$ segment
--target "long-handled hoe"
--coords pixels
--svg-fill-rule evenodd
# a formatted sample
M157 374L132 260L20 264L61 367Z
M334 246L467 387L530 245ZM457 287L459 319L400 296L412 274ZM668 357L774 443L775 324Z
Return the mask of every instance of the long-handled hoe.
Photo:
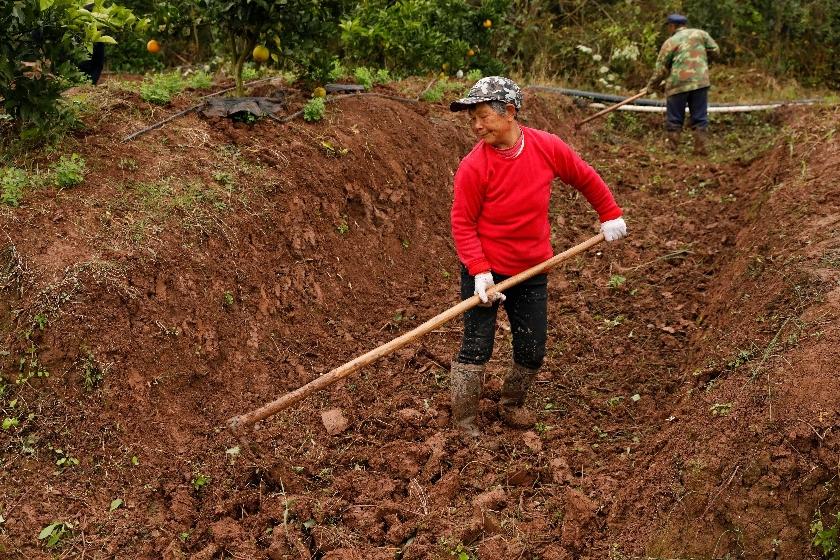
M479 304L480 300L478 296L474 295L397 338L366 353L340 366L304 385L255 410L228 420L228 425L232 430L237 431L275 414L287 408L313 393L319 391L344 378L376 360L401 348ZM564 261L602 242L605 236L601 233L539 264L501 282L488 290L488 295L510 288L534 276L547 271Z
M640 98L649 92L647 88L643 88L640 92L602 110L597 113L574 124L575 129L579 128L583 125L591 121L607 114L615 110Z

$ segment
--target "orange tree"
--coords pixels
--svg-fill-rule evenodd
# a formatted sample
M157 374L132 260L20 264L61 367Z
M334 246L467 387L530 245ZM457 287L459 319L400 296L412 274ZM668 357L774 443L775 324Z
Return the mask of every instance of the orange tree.
M117 5L103 6L103 0L98 0L92 4L84 0L17 0L0 2L0 27L5 33L5 39L0 42L0 94L7 117L13 120L16 128L23 138L40 139L63 128L74 116L60 100L61 92L69 86L84 81L77 65L90 57L95 43L115 43L109 31L144 25L128 10Z
M409 73L423 71L472 67L481 69L487 73L496 73L505 69L498 56L499 46L511 28L506 24L513 0L362 0L341 22L341 35L345 57L355 63L382 66L398 73Z
M329 34L335 35L339 15L343 10L343 6L350 3L343 0L201 0L208 21L212 21L217 31L221 33L220 41L230 53L238 95L243 95L242 69L257 43L276 37L276 44L282 45L281 53L287 60L281 61L278 52L273 53L271 57L276 63L288 63L300 68L309 76L317 74L331 62Z

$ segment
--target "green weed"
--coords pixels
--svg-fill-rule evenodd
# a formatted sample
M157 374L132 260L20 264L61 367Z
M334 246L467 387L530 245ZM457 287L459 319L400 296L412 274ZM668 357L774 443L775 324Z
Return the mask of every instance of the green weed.
M25 190L29 183L28 173L24 170L13 167L0 168L0 203L16 207L20 204Z
M57 467L61 470L77 466L79 465L79 460L65 452L61 449L53 449L53 451L56 455L56 459L55 463Z
M314 122L322 120L326 110L326 106L324 98L311 98L306 104L303 109L303 117L306 122Z
M213 77L209 73L202 71L198 71L187 78L187 86L193 89L206 89L212 86L213 82Z
M188 85L179 73L175 72L156 74L150 79L147 78L140 86L139 90L141 99L154 104L164 105L170 102L172 97L185 89Z
M225 291L223 294L223 306L226 307L232 307L235 301L234 296L231 291Z
M210 483L211 479L210 477L199 472L195 474L191 481L192 486L196 492L199 492Z
M732 407L732 403L714 403L709 409L710 413L714 416L725 416L730 414Z
M466 73L466 79L471 82L479 81L483 76L483 72L479 69L473 69Z
M367 90L371 89L374 85L388 82L391 78L388 71L384 69L380 69L374 72L372 69L365 67L357 67L354 71L354 77L357 83L362 86Z
M73 525L69 522L65 521L55 521L48 525L41 530L38 536L38 540L42 540L45 547L51 549L57 547L61 544L62 539L71 534L72 534Z
M830 527L824 525L821 515L817 512L816 520L811 524L812 542L812 546L818 549L822 557L827 560L840 560L840 512L828 518L834 522Z
M626 277L616 274L610 276L608 283L608 287L611 289L616 289L622 286L626 281Z
M81 369L83 382L83 386L86 391L91 391L102 383L104 379L106 368L100 365L92 353L88 353L81 365Z
M58 162L53 165L52 169L55 185L61 188L67 188L79 185L84 179L86 172L86 160L74 152L71 156L61 156Z

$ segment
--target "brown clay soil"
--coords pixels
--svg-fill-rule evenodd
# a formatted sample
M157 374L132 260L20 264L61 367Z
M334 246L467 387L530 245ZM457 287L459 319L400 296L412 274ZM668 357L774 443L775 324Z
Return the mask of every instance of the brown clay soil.
M20 208L0 207L0 357L2 418L11 420L0 435L0 557L17 559L48 558L432 559L815 558L810 525L839 511L840 200L837 108L816 108L717 120L710 159L664 153L656 128L659 117L617 115L578 132L571 124L585 114L562 97L527 95L525 122L563 136L604 175L625 211L632 235L624 241L595 248L551 273L548 359L527 402L540 418L532 431L502 426L493 407L510 357L509 329L502 316L483 394L480 441L467 443L449 428L448 364L460 341L457 321L235 437L224 426L229 417L246 412L405 332L457 302L458 266L448 231L452 173L473 142L462 118L444 107L373 97L336 100L323 123L261 121L250 125L191 114L126 144L121 137L192 102L184 97L162 110L108 85L84 93L97 109L86 117L87 128L51 151L20 157L17 163L43 175L61 153L80 153L89 169L83 184L63 191L48 184L28 192ZM555 249L564 249L598 232L595 215L573 189L557 184L551 211ZM38 532L55 521L57 542L50 550ZM298 108L303 95L291 93L289 111Z

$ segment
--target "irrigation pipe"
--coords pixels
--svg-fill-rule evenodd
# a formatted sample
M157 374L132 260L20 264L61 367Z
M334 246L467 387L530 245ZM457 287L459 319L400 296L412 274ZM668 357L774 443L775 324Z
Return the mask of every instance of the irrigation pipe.
M197 110L205 104L205 100L201 102L189 107L151 125L136 131L124 137L121 142L128 142L141 135L161 127L165 124L175 119ZM202 96L198 99L204 100L208 98L217 96L237 88L233 86L221 90L207 95ZM260 79L245 83L243 86L249 86L268 81L275 78L271 77Z
M734 113L772 110L787 105L787 103L773 103L769 104L742 105L724 106L711 106L707 109L709 113ZM644 112L653 113L664 113L667 109L663 106L640 106L627 104L614 109L620 111ZM588 106L593 109L606 107L604 103L593 103ZM801 105L806 103L796 103ZM688 107L685 111L688 112Z
M627 98L624 96L549 86L537 85L526 86L527 90L540 91L564 95L572 97L583 98L610 104L619 102ZM809 105L818 103L822 100L816 99L801 99L803 100L783 101L779 101L769 102L765 104L749 104L752 105L773 105L777 106L786 105ZM639 99L633 103L637 106L666 107L665 100L643 99ZM743 103L711 103L709 107L738 107L745 106Z

